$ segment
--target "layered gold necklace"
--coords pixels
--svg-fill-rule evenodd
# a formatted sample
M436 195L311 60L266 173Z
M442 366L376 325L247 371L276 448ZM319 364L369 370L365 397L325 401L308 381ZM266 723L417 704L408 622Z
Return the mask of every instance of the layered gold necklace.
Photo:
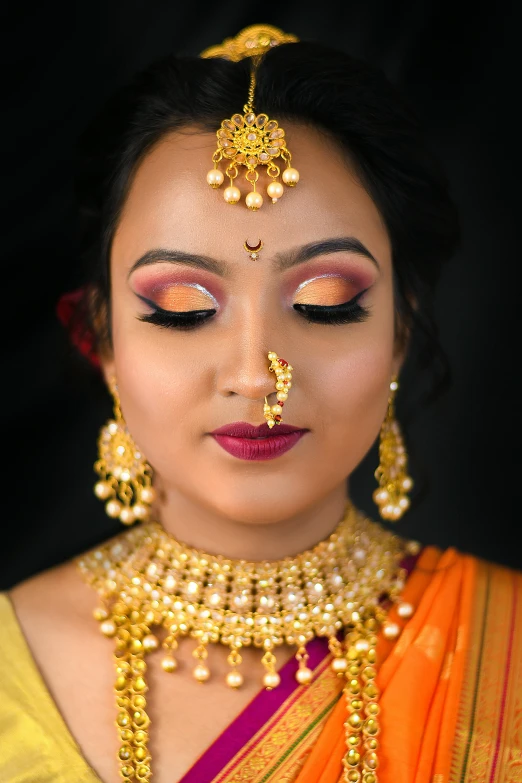
M76 560L83 578L99 593L100 605L94 612L102 633L115 639L117 726L121 742L118 753L120 777L126 781L148 781L152 774L148 744L150 719L147 710L146 656L161 645L166 653L161 663L165 672L174 673L178 667L175 652L182 637L194 639L194 679L204 683L212 674L207 662L209 643L220 643L229 648L226 684L235 689L243 684L241 649L251 645L261 650L262 685L269 690L280 684L275 650L284 643L295 647L298 666L295 679L305 688L313 678L305 645L316 636L327 637L334 672L345 680L347 750L343 762L346 783L377 783L379 717L378 693L375 678L377 632L384 621L390 604L399 600L406 575L399 562L415 544L398 538L367 518L348 502L342 519L332 534L309 551L277 561L248 562L207 554L179 542L154 521L129 530Z

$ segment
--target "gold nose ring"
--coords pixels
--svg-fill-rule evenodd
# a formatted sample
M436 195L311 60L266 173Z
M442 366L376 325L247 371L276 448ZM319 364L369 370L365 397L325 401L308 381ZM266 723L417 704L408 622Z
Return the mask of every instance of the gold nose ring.
M293 367L285 360L279 357L276 353L272 351L268 353L268 359L270 363L268 370L276 374L276 382L275 386L276 390L277 403L271 406L268 403L265 395L264 415L270 429L276 424L280 424L282 420L283 407L288 397L288 392L292 385L291 381Z

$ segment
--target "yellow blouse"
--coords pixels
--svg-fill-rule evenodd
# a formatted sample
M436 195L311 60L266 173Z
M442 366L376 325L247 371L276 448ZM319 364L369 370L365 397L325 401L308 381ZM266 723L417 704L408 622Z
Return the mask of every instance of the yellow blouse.
M64 721L41 676L18 622L12 603L6 594L0 592L0 783L100 783L100 779L87 763Z

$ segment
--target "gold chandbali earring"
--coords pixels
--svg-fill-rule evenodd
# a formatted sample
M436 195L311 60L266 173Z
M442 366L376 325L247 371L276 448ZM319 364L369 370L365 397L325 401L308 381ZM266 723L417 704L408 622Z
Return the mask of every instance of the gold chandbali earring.
M276 424L280 424L282 420L283 407L288 397L288 392L292 385L291 381L293 367L285 360L281 358L274 352L268 352L268 359L270 362L269 371L276 373L276 382L275 386L277 391L276 395L278 402L270 407L265 395L264 411L264 415L270 429Z
M234 560L197 550L178 541L154 521L135 527L79 558L77 564L85 581L97 591L101 605L93 612L103 634L114 639L116 723L121 742L118 751L121 778L128 781L148 781L152 774L148 744L150 719L147 708L147 654L163 647L162 667L169 674L180 668L175 653L185 638L194 641L192 654L196 661L191 675L202 684L211 678L208 647L218 642L228 648L229 669L224 682L234 690L243 684L241 649L250 646L259 649L263 685L268 691L279 686L281 678L277 670L276 649L283 644L294 646L298 665L295 678L304 687L314 680L305 645L316 636L326 637L333 656L332 671L343 679L347 708L345 770L367 772L375 768L376 735L379 731L378 690L374 682L377 633L385 620L390 602L398 602L406 574L400 564L410 544L370 521L347 500L344 516L332 534L313 548L298 555L271 562Z
M413 480L407 473L407 455L399 425L395 417L394 399L399 386L397 376L393 376L390 386L390 391L387 414L381 427L380 435L379 454L380 459L379 464L374 474L379 483L379 487L373 492L373 499L377 505L381 517L386 520L397 521L410 506L410 501L406 493L413 488Z
M108 515L113 518L119 518L123 524L129 525L138 520L143 521L149 519L150 507L155 498L155 492L152 486L152 469L132 439L122 415L120 402L116 384L113 380L109 385L114 402L114 419L108 421L101 430L98 441L98 459L94 466L100 480L95 484L94 491L97 497L105 501L105 508Z
M217 148L213 155L214 167L207 174L207 182L213 188L219 188L228 176L229 182L223 193L226 203L237 204L241 198L241 192L234 182L239 175L239 167L246 167L245 178L252 187L245 200L247 208L255 212L263 205L263 198L256 188L259 177L258 166L266 166L266 172L272 180L267 188L267 193L274 203L284 195L284 188L278 177L290 188L299 182L299 172L291 166L292 157L286 145L285 132L274 119L270 119L266 113L256 114L254 110L254 96L256 84L256 69L262 56L273 46L299 40L294 36L286 35L276 28L264 25L256 25L244 30L234 39L228 39L222 46L209 48L200 55L204 58L221 57L235 61L248 57L252 58L252 70L247 103L243 107L243 114L238 113L223 121L217 132ZM275 161L280 158L286 166L282 174L280 167ZM226 164L224 173L219 166L222 161Z

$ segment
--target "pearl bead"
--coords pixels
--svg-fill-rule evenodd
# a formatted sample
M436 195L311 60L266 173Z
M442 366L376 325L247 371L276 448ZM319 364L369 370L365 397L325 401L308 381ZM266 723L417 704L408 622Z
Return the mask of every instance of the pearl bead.
M135 520L134 513L131 508L123 507L119 515L119 518L122 523L128 525L132 524Z
M280 683L280 675L276 672L267 672L263 677L263 685L269 690L277 687Z
M143 503L149 504L153 503L156 497L156 493L153 487L144 487L140 493L140 498Z
M105 508L106 512L110 518L118 518L122 510L122 506L119 501L115 500L111 500L106 503Z
M401 497L398 502L398 504L402 511L403 511L407 510L410 506L410 502L409 498L405 497Z
M311 669L305 667L297 670L295 677L298 683L302 685L306 685L310 683L312 679L313 673Z
M111 495L112 491L112 487L107 481L101 481L96 483L94 490L96 496L101 499L107 499Z
M102 607L98 607L93 611L93 615L95 619L99 621L106 620L108 617L108 613L106 609Z
M284 390L285 389L285 385L282 381L276 383L276 389L280 391Z
M220 187L224 180L224 176L223 172L218 169L211 169L207 174L207 182L211 187L216 188Z
M230 186L225 189L223 196L226 202L231 204L235 204L241 199L241 194L238 188L234 186Z
M105 636L112 637L116 632L116 627L114 623L109 620L105 620L107 621L102 622L100 626L100 630Z
M408 619L412 616L414 612L414 608L411 603L405 602L400 602L397 607L397 612L400 617L404 619Z
M292 187L296 185L299 180L300 175L297 169L293 168L287 168L282 175L283 180L287 185Z
M248 193L246 197L246 204L248 208L254 211L259 209L263 203L263 199L260 193L253 191Z
M244 681L243 675L237 670L233 670L228 672L226 676L226 682L228 686L235 689L240 688Z
M406 490L404 491L409 491L413 486L413 482L411 478L412 477L407 476L402 480L401 485L402 489Z
M334 658L331 665L332 670L337 674L341 674L346 671L348 667L348 663L346 659L342 657Z
M383 635L388 639L394 639L398 637L400 633L400 629L399 625L395 623L390 622L385 624L383 627Z
M168 673L173 672L177 669L178 663L176 659L171 657L165 657L161 663L163 670Z
M389 495L388 491L384 488L379 488L374 491L372 496L375 503L379 505L385 505L389 500Z
M142 642L144 647L146 651L152 651L158 648L158 640L156 636L152 634L149 634L144 637Z
M273 361L275 361L277 358L277 354L274 352L269 352L268 355L268 360Z
M120 479L123 469L120 465L116 465L115 467L114 465L113 471L112 471L115 478Z
M210 671L207 665L200 662L193 670L193 675L195 679L199 682L204 682L208 680L210 676Z
M279 405L273 405L271 410L275 415L279 415L282 414L283 408Z
M277 392L276 396L279 401L282 402L286 401L288 397L289 396L285 393L287 392Z
M145 519L148 515L148 510L145 505L139 504L135 504L132 508L132 510L136 519L141 520Z
M267 192L268 196L276 200L282 197L284 193L284 189L282 184L274 181L268 185Z

